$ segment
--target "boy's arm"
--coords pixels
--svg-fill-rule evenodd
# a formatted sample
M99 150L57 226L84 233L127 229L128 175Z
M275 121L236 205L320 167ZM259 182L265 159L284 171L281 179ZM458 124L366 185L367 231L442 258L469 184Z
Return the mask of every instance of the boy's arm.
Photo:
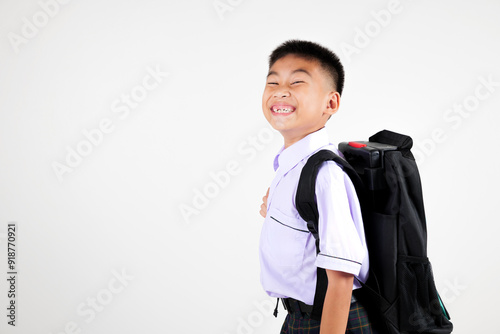
M350 307L354 275L348 273L326 269L328 280L328 286L324 302L321 321L320 334L344 334L346 331Z

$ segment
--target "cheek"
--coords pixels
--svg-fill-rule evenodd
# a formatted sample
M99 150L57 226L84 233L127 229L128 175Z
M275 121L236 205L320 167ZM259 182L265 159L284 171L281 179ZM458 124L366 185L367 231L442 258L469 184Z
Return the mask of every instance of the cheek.
M269 100L269 96L270 96L268 91L264 91L262 98L262 107L263 109L267 109L267 101Z
M264 101L262 104L262 114L263 114L265 118L269 120L270 116L271 118L271 113L269 109L268 109L266 104Z

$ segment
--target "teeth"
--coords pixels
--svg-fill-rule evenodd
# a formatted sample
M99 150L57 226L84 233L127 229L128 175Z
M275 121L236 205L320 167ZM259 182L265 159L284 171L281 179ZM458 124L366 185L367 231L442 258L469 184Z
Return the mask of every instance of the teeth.
M277 108L279 109L273 108L273 111L276 113L288 113L292 112L292 110L287 108Z

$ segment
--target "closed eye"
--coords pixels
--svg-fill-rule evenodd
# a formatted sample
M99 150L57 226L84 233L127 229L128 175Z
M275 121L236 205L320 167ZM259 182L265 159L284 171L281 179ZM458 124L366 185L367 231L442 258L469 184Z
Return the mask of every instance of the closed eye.
M273 85L278 85L278 83L274 82L269 82L266 84Z
M303 81L296 81L291 84L304 83L304 81Z

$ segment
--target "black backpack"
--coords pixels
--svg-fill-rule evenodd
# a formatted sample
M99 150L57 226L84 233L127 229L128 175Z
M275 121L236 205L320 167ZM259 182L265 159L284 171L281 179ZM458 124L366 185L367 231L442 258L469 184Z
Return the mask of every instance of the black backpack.
M385 130L370 137L368 141L341 143L338 148L344 156L345 160L329 150L321 150L309 158L301 173L296 196L296 206L300 215L307 223L309 231L315 236L317 252L319 253L318 222L318 211L315 199L315 184L319 166L326 161L332 160L338 164L350 178L355 188L360 202L363 218L370 263L369 277L367 282L354 292L359 302L366 307L371 321L380 333L398 334L403 333L451 333L453 328L450 317L441 300L435 286L431 265L427 257L427 236L421 184L420 178L414 157L410 151L412 138ZM311 318L320 319L328 281L325 270L318 267L315 298Z

